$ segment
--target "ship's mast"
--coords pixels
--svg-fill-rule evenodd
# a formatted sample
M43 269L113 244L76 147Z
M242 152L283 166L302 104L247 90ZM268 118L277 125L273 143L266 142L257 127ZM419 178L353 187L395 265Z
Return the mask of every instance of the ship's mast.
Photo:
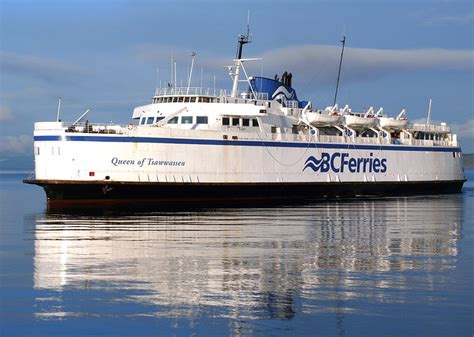
M335 106L337 101L337 97L339 84L340 77L342 65L343 57L344 53L345 43L346 38L344 35L343 38L340 42L342 42L342 47L340 59L338 73L337 81L336 86L335 95L333 103L333 106Z
M239 34L238 39L237 57L235 61L235 71L233 74L233 84L231 97L237 97L238 92L239 76L242 63L242 56L243 46L246 44L251 42L250 33L249 22L250 16L248 13L247 28L247 35Z

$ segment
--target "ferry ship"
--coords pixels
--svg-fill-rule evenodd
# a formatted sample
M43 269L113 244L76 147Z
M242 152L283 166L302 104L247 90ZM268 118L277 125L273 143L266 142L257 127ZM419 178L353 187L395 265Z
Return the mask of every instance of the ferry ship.
M292 84L292 73L284 72L280 79L248 76L244 65L253 59L242 58L243 46L251 41L248 35L239 35L237 56L229 70L233 84L231 91L190 87L192 70L186 87L176 87L176 81L167 87L157 89L151 103L133 109L132 123L128 125L98 124L78 121L68 124L60 121L35 123L34 132L35 172L25 183L42 186L50 203L89 201L169 201L174 202L207 201L278 200L287 201L344 197L450 193L459 193L465 180L460 143L447 124L410 124L404 110L389 117L382 108L356 112L347 105L340 107L336 104L326 108L316 108L310 101L300 100ZM242 81L246 88L240 89Z

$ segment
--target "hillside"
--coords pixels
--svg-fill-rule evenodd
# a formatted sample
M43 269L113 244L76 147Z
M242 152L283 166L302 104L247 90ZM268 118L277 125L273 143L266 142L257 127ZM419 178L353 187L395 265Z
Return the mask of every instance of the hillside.
M471 154L465 154L463 155L464 163L464 168L469 169L474 169L474 153L469 153Z

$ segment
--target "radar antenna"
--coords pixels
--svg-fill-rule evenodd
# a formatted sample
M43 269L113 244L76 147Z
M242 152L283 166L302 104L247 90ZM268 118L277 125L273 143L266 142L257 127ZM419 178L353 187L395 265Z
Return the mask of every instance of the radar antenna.
M242 58L242 54L243 46L248 43L251 43L250 28L250 11L248 11L247 24L247 33L246 35L242 34L239 34L238 39L237 59L241 59Z

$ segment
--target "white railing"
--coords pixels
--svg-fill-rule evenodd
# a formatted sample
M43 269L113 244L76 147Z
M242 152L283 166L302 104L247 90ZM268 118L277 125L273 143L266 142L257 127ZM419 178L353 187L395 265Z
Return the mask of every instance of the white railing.
M66 132L77 133L90 133L113 134L125 134L128 129L128 126L119 125L117 124L99 124L85 123L69 124L63 123Z
M407 128L410 130L418 131L431 132L443 132L447 133L451 132L451 128L449 126L442 124L438 125L430 124L412 124Z
M169 88L168 87L164 88L157 88L155 92L155 96L170 95L194 95L213 96L217 96L218 93L219 95L227 93L225 89L208 88L196 87L173 87Z
M155 96L193 95L209 96L218 97L230 97L226 89L209 88L193 87L170 87L172 88L167 87L165 88L157 88L155 91ZM255 98L251 91L245 91L238 92L237 98L259 100L268 100L268 93L264 92L255 92Z
M415 139L409 140L411 139L401 139L399 143L403 145L424 146L453 146L450 141L442 140L425 140Z
M375 137L359 137L328 135L323 135L295 134L290 132L276 133L269 133L257 134L253 132L247 132L237 131L236 133L232 132L230 133L237 135L238 139L255 140L295 141L313 143L315 142L320 143L357 144L387 145L424 146L455 146L452 142L444 140L401 139L391 139ZM137 126L133 125L105 124L77 123L76 125L62 123L66 133L85 133L108 134L129 134L130 130L135 130ZM170 128L159 128L161 132L168 132L177 133L173 136L198 136L187 134L194 130L174 129ZM212 132L206 134L213 138ZM216 133L221 132L220 130L215 130Z

